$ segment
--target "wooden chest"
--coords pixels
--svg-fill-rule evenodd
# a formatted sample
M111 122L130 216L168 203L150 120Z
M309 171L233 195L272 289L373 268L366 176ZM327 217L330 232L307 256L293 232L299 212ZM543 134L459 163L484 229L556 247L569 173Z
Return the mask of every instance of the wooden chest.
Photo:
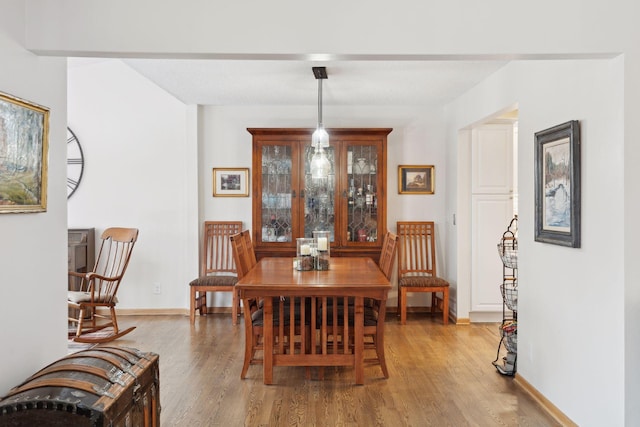
M160 426L159 369L159 356L154 353L145 353L132 348L111 346L100 346L69 355L42 369L14 388L0 402L0 426L110 426L119 427Z

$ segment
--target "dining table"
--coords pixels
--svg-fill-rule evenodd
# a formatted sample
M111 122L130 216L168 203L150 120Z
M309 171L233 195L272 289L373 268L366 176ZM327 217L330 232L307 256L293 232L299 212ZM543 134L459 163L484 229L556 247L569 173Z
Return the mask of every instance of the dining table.
M364 352L365 348L364 325L364 302L369 299L382 302L381 307L385 309L388 292L391 288L390 282L373 259L366 257L331 257L328 269L304 271L296 270L296 258L280 257L267 257L259 260L253 268L237 281L236 287L243 302L253 299L261 299L263 303L263 384L273 384L273 366L303 366L307 367L342 366L353 366L355 373L355 384L364 385ZM274 302L287 300L287 298L302 301L325 301L332 298L353 304L353 314L346 317L349 321L345 328L353 328L348 332L353 334L353 347L341 354L332 353L323 342L323 332L327 327L327 316L322 314L319 308L317 316L302 316L300 321L305 323L305 317L313 317L312 321L307 320L307 329L311 325L311 332L303 336L304 343L299 346L299 350L289 352L277 351L277 346L274 342L274 334L282 336L282 331L274 331L279 323L274 327ZM315 304L309 311L316 313ZM315 319L321 319L319 325ZM305 330L302 323L300 329Z

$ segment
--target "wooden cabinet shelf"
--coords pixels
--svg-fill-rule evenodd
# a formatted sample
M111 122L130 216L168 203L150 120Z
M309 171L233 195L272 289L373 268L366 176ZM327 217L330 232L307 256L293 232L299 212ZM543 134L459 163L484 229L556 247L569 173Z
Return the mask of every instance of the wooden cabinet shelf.
M312 179L310 172L310 163L314 150L311 146L311 136L314 129L288 128L248 128L253 137L252 187L253 191L253 238L258 259L267 256L294 256L296 251L296 237L311 237L314 230L330 231L332 256L370 256L377 260L386 228L386 165L387 135L393 130L389 128L369 128L327 129L330 136L330 146L326 151L333 168L328 178Z

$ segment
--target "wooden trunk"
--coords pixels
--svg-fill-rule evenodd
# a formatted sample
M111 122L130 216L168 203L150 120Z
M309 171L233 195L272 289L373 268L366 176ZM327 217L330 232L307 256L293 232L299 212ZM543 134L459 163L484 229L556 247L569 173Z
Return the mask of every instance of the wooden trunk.
M42 369L14 388L0 402L0 426L114 426L131 427L160 425L159 371L159 356L154 353L145 353L132 348L111 346L101 346L69 355Z

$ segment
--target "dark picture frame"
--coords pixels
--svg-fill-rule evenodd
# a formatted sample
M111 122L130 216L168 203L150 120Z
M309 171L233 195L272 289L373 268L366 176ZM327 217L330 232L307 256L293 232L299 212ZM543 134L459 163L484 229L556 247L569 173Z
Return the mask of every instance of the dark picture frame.
M434 194L435 188L435 167L432 165L400 165L398 168L398 194Z
M23 213L46 212L47 208L48 140L49 136L49 108L0 92L0 213Z
M213 168L213 197L249 197L249 168Z
M577 248L581 246L581 157L580 128L579 120L572 120L545 130L535 133L535 241Z

